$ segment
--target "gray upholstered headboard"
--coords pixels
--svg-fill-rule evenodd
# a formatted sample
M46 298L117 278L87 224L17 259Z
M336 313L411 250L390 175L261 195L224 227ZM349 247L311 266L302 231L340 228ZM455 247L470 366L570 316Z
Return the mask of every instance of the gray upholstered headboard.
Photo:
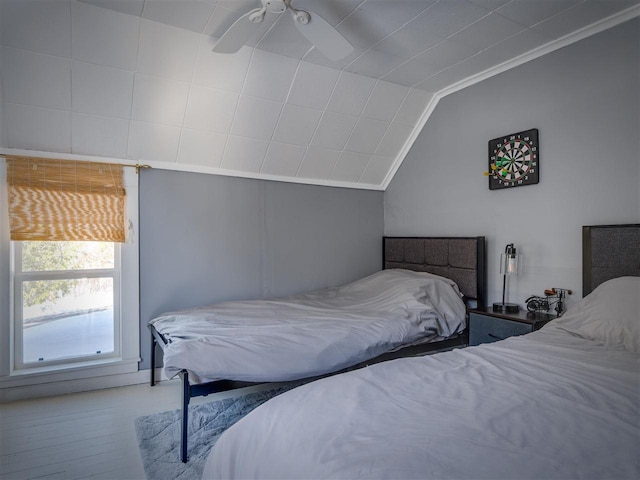
M481 237L383 237L383 268L401 268L416 271L423 271L449 278L455 281L465 297L476 300L478 307L484 306L486 297L485 238Z
M583 226L583 297L588 294L599 285L607 280L622 276L640 276L640 224Z

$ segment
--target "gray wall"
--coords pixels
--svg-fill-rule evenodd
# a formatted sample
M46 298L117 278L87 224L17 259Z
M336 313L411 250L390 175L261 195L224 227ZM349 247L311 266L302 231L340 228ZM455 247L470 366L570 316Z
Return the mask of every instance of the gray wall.
M149 368L150 338L146 325L148 320L163 312L232 299L248 299L278 296L343 284L379 270L382 262L383 192L324 187L159 170L141 170L140 184L140 292L142 369Z
M2 81L0 77L0 146L6 146L6 131L4 119L4 108L2 108L4 105L3 98L3 94ZM2 50L0 47L0 65L2 65ZM0 19L1 21L2 7L0 1Z
M523 255L524 265L522 274L510 284L510 300L522 304L530 294L542 294L545 288L562 287L574 289L571 304L581 297L581 225L640 222L639 67L640 25L638 18L554 52L444 98L439 104L385 193L385 234L390 235L483 235L487 236L489 301L497 301L501 298L502 279L498 271L499 253L512 241ZM540 133L540 184L490 192L484 172L488 169L487 144L490 139L537 127Z

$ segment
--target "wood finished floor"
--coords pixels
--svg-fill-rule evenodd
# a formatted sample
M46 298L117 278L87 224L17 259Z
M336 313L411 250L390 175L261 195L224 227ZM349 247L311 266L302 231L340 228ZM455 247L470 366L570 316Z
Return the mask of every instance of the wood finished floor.
M122 480L145 479L134 428L134 418L151 413L180 408L180 381L174 380L163 382L153 387L146 384L0 404L0 479L61 479L70 480L84 478ZM192 399L192 405L248 392L244 389Z

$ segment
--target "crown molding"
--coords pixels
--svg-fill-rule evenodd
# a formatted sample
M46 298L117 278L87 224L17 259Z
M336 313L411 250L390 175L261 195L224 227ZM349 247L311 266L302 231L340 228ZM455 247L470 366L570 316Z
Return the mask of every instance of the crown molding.
M87 155L8 148L0 148L0 156L9 155L67 160L80 160L107 163L115 163L134 167L138 164L143 163L154 169L218 175L223 176L290 183L365 190L382 191L382 185L366 184L351 182L344 182L328 180L299 178L233 170L167 162L141 160L139 161L128 159Z

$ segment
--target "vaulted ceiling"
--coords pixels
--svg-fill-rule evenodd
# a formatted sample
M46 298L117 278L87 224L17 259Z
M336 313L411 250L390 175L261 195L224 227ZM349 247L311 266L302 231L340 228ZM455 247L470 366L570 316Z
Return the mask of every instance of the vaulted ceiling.
M293 6L320 15L355 47L348 57L334 62L326 58L296 29L288 14L268 14L244 47L232 55L211 52L218 38L241 16L262 4L257 0L0 0L2 92L1 147L142 161L157 167L308 183L378 189L385 188L441 96L639 14L639 0L293 0Z

